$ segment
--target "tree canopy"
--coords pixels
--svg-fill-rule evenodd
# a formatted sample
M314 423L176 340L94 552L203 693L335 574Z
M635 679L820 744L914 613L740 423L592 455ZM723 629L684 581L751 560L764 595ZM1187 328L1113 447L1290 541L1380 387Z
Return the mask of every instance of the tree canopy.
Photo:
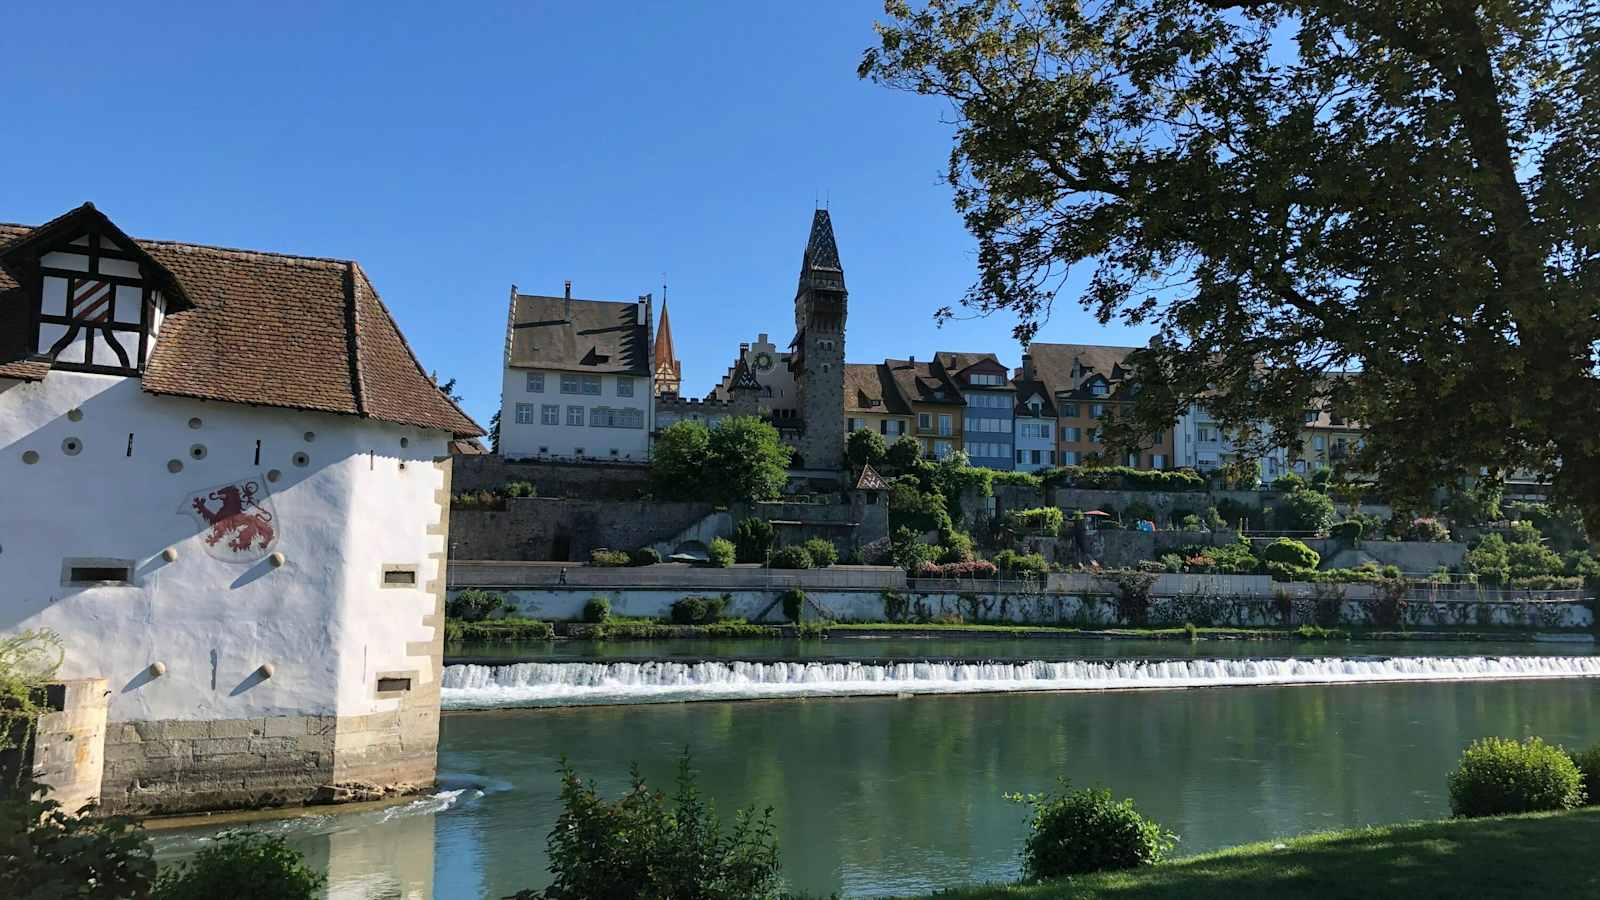
M657 497L674 500L711 500L717 502L768 500L778 497L787 480L791 450L781 442L776 428L756 417L733 417L710 429L695 421L678 421L662 431L652 452L651 481Z
M1347 465L1376 475L1402 501L1481 472L1527 468L1550 475L1557 494L1583 508L1591 534L1600 534L1600 382L1595 375L1600 316L1600 7L1595 0L1407 0L1378 4L1347 0L932 0L919 8L890 0L877 47L867 50L859 74L890 86L951 101L956 131L948 172L958 210L977 239L980 275L961 302L978 313L1013 311L1019 340L1032 340L1074 269L1086 271L1077 300L1104 321L1153 326L1159 335L1135 360L1142 386L1134 414L1106 429L1113 450L1165 428L1192 402L1202 401L1255 453L1290 439L1309 410L1328 409L1362 425L1368 437Z

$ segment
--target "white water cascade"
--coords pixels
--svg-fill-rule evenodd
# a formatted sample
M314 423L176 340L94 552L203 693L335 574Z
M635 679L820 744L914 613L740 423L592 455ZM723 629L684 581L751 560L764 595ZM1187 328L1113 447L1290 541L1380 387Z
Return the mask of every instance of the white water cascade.
M996 661L811 662L671 661L602 663L570 662L447 666L442 679L442 701L445 708L604 704L826 696L1177 688L1266 685L1600 677L1600 656L1461 656L1453 657L1393 657L1165 660Z

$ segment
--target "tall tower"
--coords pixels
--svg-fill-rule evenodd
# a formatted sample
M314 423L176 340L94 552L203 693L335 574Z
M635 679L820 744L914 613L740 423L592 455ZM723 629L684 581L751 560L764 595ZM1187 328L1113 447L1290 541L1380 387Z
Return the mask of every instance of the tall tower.
M655 395L669 394L678 395L681 389L681 363L676 359L666 301L664 287L663 296L663 306L657 335L655 341L655 355L656 359L654 375Z
M843 272L828 210L816 210L803 257L795 302L795 335L790 367L794 373L804 431L798 445L801 465L815 469L835 469L844 466L844 345L847 310L847 295Z

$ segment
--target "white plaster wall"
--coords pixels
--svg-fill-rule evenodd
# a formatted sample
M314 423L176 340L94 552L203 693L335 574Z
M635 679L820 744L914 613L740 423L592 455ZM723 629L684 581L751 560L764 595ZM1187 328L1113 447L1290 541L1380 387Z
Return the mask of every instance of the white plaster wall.
M550 457L573 457L581 447L586 458L612 459L611 450L617 449L619 459L644 460L649 456L649 435L653 426L654 401L652 379L642 376L632 376L634 397L617 397L617 375L601 375L601 395L565 394L560 393L561 371L544 370L544 392L527 391L526 376L542 370L504 367L500 432L500 453L508 458L538 456L540 447L548 447ZM641 412L643 427L637 429L590 426L592 408L599 406L636 409ZM560 406L560 425L543 426L539 417L540 408L548 403ZM516 403L534 404L535 416L533 423L519 424L516 420ZM565 423L569 404L585 407L584 426L570 426Z
M343 416L156 396L144 393L136 379L55 371L41 383L0 382L0 631L50 627L64 638L64 678L99 676L109 679L111 721L332 714L377 709L370 686L351 672L417 668L404 654L405 641L426 641L434 629L421 627L421 589L435 573L425 554L443 543L423 536L439 514L430 494L440 478L431 461L445 451L446 435ZM284 567L219 560L206 553L201 524L183 509L192 493L245 479L267 486ZM68 587L61 584L64 556L135 559L136 573L132 585ZM418 564L419 590L378 589L382 561ZM81 440L82 452L70 457L61 447L68 436ZM263 680L253 674L262 663L274 664L274 676ZM167 674L152 679L146 669L160 660ZM32 466L22 461L29 449L41 456ZM204 445L204 459L192 458L190 447ZM167 547L178 553L171 563L160 558ZM294 465L298 451L310 457L304 467ZM174 458L184 463L180 473L167 471Z

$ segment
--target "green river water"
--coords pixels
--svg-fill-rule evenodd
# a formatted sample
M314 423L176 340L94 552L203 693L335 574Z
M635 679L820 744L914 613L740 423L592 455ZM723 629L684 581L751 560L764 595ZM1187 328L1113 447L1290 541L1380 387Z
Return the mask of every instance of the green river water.
M1600 678L1196 688L1178 690L1002 693L698 702L449 712L443 718L439 794L386 808L300 816L250 825L283 834L330 874L331 897L481 898L546 884L544 842L558 812L556 765L563 754L611 794L625 787L629 763L637 761L648 781L669 788L677 754L689 747L704 790L728 817L739 805L773 806L786 875L798 889L854 897L893 895L1016 877L1024 811L1001 794L1046 789L1059 777L1111 788L1181 835L1181 854L1316 830L1448 815L1444 778L1465 743L1485 735L1537 735L1572 746L1600 741ZM731 658L937 659L1228 658L1315 656L1586 656L1594 646L1391 643L1376 645L1238 642L934 641L831 641L816 643L538 645L533 648L451 648L454 655L564 661ZM158 832L158 850L170 861L202 847L211 828Z

